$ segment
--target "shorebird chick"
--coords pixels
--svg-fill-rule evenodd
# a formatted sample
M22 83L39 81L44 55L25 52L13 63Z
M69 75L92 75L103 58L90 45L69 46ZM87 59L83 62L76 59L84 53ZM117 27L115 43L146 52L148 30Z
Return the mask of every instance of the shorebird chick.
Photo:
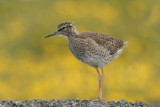
M54 32L44 37L46 38L55 35L63 35L68 38L69 43L69 47L74 56L79 60L95 68L98 74L99 80L99 91L98 100L104 100L102 96L102 87L104 79L104 74L103 67L111 61L119 56L120 52L121 53L124 46L127 45L128 42L116 38L106 34L93 32L85 32L79 33L76 29L73 23L74 22L64 22L60 24L59 23L57 30ZM101 69L101 73L100 71L99 69Z

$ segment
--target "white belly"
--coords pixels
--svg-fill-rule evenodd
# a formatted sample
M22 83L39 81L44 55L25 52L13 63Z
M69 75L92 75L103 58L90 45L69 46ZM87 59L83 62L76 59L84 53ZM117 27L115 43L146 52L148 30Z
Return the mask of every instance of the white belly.
M98 68L102 68L111 61L119 56L120 53L121 55L122 49L119 49L115 54L111 55L110 56L109 52L107 52L103 55L105 56L96 55L93 53L94 54L89 53L89 55L87 55L83 58L82 59L84 60L80 60L83 62L97 69Z

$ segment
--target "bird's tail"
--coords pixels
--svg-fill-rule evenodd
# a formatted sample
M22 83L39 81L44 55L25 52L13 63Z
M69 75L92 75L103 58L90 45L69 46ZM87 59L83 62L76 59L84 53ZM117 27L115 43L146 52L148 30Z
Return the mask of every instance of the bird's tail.
M126 48L128 45L128 41L124 41L123 43Z

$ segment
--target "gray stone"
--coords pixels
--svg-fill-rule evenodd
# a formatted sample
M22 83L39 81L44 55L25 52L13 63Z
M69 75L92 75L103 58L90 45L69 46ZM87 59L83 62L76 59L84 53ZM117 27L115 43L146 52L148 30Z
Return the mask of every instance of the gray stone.
M44 100L34 99L29 101L27 100L22 101L18 100L14 101L8 100L0 101L0 107L160 107L160 104L149 105L144 103L143 101L136 101L135 103L129 102L126 101L122 99L118 101L111 101L105 102L105 101L89 100L83 100L75 99L59 100L55 99L51 100Z

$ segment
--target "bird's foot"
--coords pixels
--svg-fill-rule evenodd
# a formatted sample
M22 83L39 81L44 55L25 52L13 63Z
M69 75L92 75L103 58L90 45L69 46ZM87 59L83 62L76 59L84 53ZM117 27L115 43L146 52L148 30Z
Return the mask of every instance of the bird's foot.
M105 101L103 97L98 97L98 101L99 100Z

